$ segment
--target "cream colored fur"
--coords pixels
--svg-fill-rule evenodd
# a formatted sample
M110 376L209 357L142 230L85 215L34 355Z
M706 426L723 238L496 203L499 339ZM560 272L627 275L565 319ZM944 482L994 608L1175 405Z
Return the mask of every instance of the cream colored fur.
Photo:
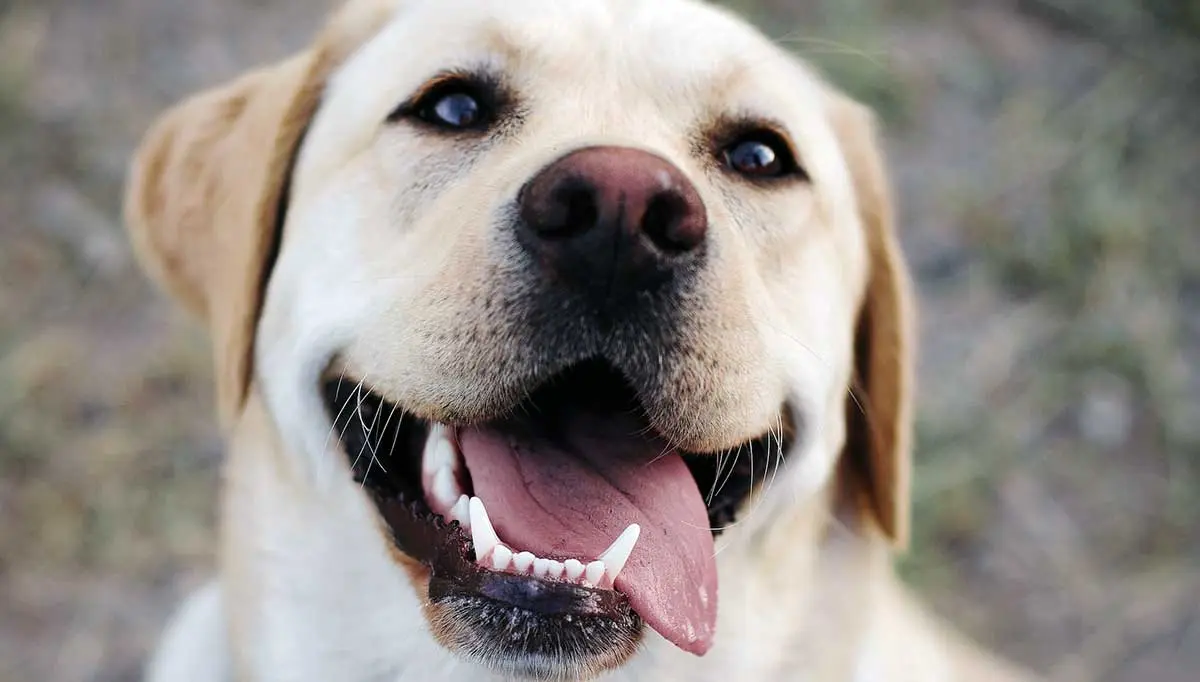
M351 479L319 397L319 379L333 357L409 411L425 418L451 420L487 414L512 381L505 344L465 346L472 325L507 325L478 307L506 265L488 241L499 211L526 179L565 151L603 142L647 149L673 161L692 179L706 202L720 248L665 402L649 406L655 427L690 449L716 451L768 429L783 401L801 406L807 427L778 476L751 496L736 525L717 538L721 605L715 646L702 658L686 654L648 631L643 648L604 680L1002 681L1023 679L924 614L892 576L891 551L907 542L912 312L883 167L870 115L740 20L689 0L355 0L336 14L312 46L294 57L186 101L163 117L140 148L129 185L128 223L147 269L213 330L220 413L228 432L218 578L179 610L148 670L152 682L485 680L499 677L441 646L422 612L427 574L390 545L374 507ZM396 105L442 69L482 65L503 72L524 98L525 115L515 139L480 147L432 138L384 121ZM771 117L792 136L811 183L767 191L725 177L696 152L695 132L719 117L749 114ZM276 222L283 232L274 260Z

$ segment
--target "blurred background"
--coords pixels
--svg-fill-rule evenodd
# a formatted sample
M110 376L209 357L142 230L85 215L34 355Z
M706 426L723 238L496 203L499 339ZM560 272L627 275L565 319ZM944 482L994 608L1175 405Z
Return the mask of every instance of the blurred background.
M1200 659L1200 3L1194 0L746 0L731 3L882 114L903 214L902 237L920 286L922 309L915 540L900 569L937 609L980 639L1057 681L1196 682ZM145 282L131 259L118 214L125 164L138 136L161 109L181 96L302 46L318 25L329 0L0 0L0 516L0 682L130 681L176 600L213 571L215 493L222 448L213 422L209 351L205 334Z

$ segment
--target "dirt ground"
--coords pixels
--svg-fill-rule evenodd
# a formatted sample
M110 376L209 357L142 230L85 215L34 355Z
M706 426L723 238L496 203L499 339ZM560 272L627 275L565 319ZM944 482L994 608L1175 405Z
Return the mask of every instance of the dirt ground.
M733 3L883 114L903 213L903 241L918 278L923 315L915 542L900 568L937 609L980 638L1057 681L1192 682L1200 669L1200 117L1200 6L1193 2L1098 3L1081 0L758 0ZM131 260L119 219L120 190L129 151L154 114L178 97L302 45L326 9L325 0L0 0L0 515L0 682L131 680L176 599L213 569L214 492L222 447L213 423L209 357L204 333L145 283Z

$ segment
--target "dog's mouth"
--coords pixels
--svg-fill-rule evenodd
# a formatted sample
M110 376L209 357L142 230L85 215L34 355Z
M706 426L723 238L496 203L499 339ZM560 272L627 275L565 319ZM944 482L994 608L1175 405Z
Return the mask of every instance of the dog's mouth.
M570 368L536 390L507 417L483 424L453 425L423 422L347 376L325 381L324 396L356 481L373 496L399 550L430 568L429 602L448 606L460 623L443 629L461 650L484 657L502 648L550 662L556 656L628 657L639 641L642 620L678 647L700 655L710 647L716 625L717 583L713 537L733 520L747 495L780 465L792 433L788 409L782 409L779 428L725 453L682 453L652 429L633 389L609 364L590 360Z

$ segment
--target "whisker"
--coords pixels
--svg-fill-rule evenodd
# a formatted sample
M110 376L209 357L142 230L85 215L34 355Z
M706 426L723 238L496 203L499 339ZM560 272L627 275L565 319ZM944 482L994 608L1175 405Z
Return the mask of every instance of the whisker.
M365 380L365 374L364 378L360 379L351 393L352 398L355 402L354 411L351 415L352 419L357 417L361 426L365 429L365 424L361 414L362 399L361 394L362 385ZM351 471L356 470L364 450L370 434L367 438L364 438L364 442L351 464ZM342 434L344 437L345 429Z
M389 448L389 452L394 452L396 447L396 443L400 434L400 429L403 422L404 413L401 410L399 419L397 421L396 427L393 433L393 438ZM398 410L398 405L393 403L391 409L383 427L383 431L386 432L392 418Z
M379 421L382 410L376 409L374 419L372 420L371 435L375 435L377 427L379 432L376 438L376 443L371 448L372 457L382 470L387 473L386 469L378 458L379 447L382 434L386 429L386 424L379 428ZM395 409L395 405L393 405L392 413ZM370 442L370 438L368 438L368 443ZM388 420L391 415L389 414Z
M757 506L754 499L755 494L754 477L754 443L753 441L748 444L749 470L749 486L747 495L751 508L747 516L752 515ZM761 494L758 499L761 501Z
M869 417L869 413L863 403L859 399L857 395L857 386L851 385L848 390L848 394L858 410L864 417Z
M774 331L793 343L809 354L815 360L822 365L825 370L832 372L833 370L832 364L819 354L813 348L793 334L774 324L769 319L764 323L771 327Z
M668 456L671 452L676 451L674 447L668 443L664 444L663 448L658 455L650 460L645 466L651 465L658 461L664 457Z
M768 490L774 486L778 473L784 462L784 433L783 420L781 415L776 415L776 422L777 429L771 431L768 435L768 447L773 436L776 445L775 450L775 460L772 469L771 479L767 486Z
M875 66L884 67L883 59L887 57L888 53L882 50L871 51L840 41L816 37L798 35L793 33L774 39L777 44L788 46L798 53L812 55L823 54L859 57Z
M373 466L378 464L380 469L386 474L387 470L379 460L377 454L377 448L371 444L380 415L380 410L376 409L373 417L371 426L368 428L363 420L361 408L362 402L362 392L360 389L358 407L356 411L360 425L363 429L366 436L364 439L364 447L370 454L370 459L360 487L365 487Z
M738 458L740 457L742 446L739 446L732 454L732 462L730 463L729 470L725 477L717 487L716 492L718 496L731 479L736 469Z
M707 530L710 532L721 532L735 528L743 523L742 519L732 521L728 524L720 526L698 526L694 524L684 523L683 525L691 528Z
M323 447L323 451L328 451L332 438L337 428L337 424L350 401L348 399L342 403L337 413L333 418ZM340 373L334 393L334 397L335 401L340 399L342 383L343 383L345 372L344 367ZM344 434L344 428L341 433L338 433L339 442Z
M721 474L728 451L722 451L717 453L717 458L716 471L706 499L706 506L711 504L717 493L717 488L718 484L721 479Z

